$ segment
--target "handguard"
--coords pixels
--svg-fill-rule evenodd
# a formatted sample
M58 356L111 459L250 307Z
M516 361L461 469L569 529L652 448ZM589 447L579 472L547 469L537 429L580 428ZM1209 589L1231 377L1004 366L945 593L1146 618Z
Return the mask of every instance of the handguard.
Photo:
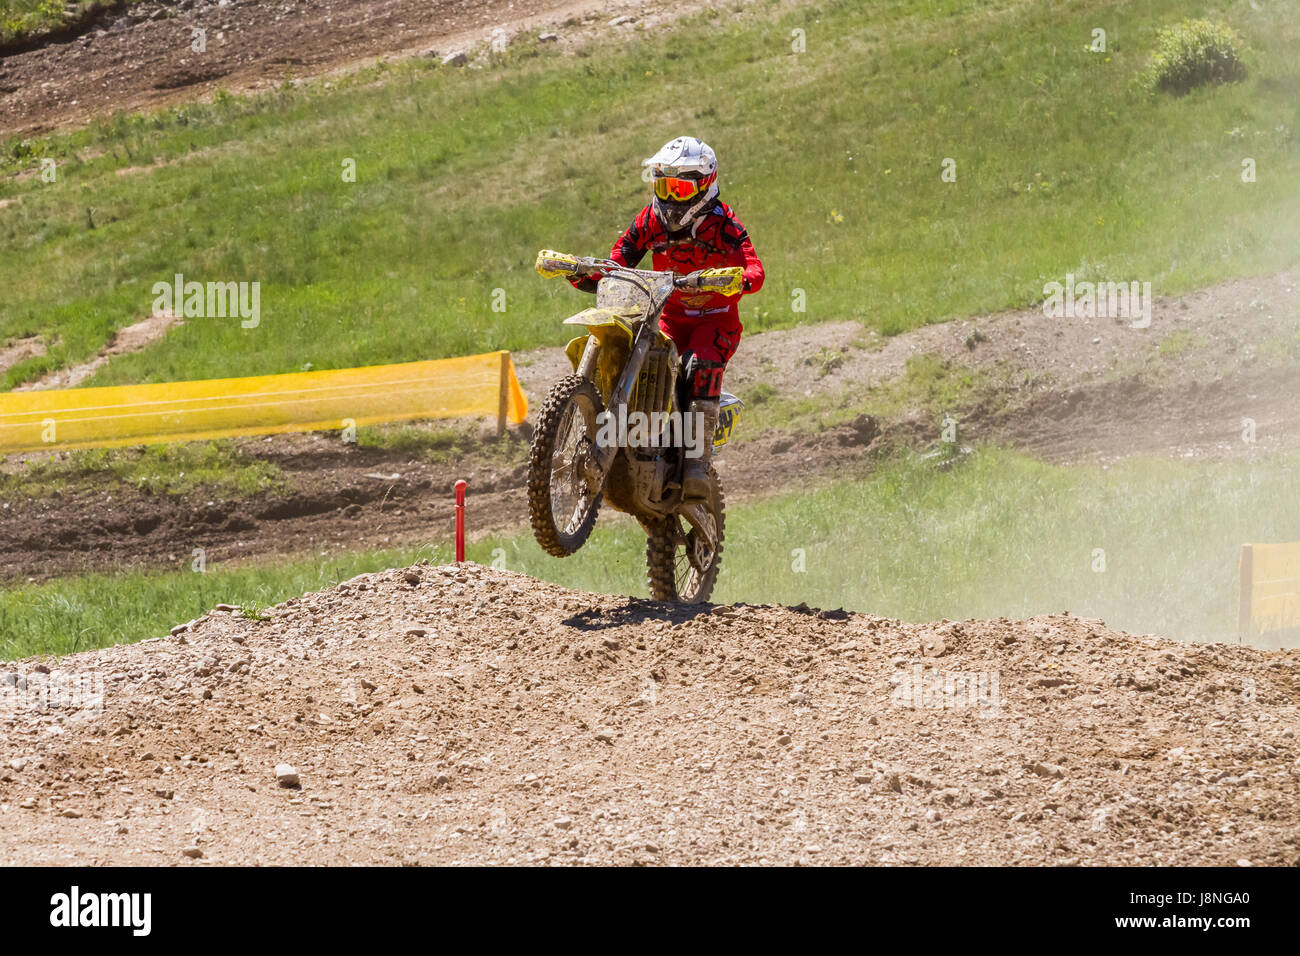
M579 267L578 257L546 249L539 251L535 265L536 273L545 278L552 278L576 275Z
M699 289L731 297L740 295L743 290L743 269L739 267L727 267L723 268L707 269L699 273L696 282Z

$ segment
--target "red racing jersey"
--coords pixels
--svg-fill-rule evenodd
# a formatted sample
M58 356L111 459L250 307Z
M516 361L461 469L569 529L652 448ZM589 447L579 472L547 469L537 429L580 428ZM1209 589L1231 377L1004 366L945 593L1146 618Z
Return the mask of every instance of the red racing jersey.
M764 281L764 269L745 228L728 205L719 201L693 223L690 233L670 239L650 204L643 208L630 226L614 244L610 254L611 259L629 268L637 268L647 251L652 254L652 269L659 271L672 271L683 275L701 269L738 266L744 269L743 295L759 291ZM707 317L738 313L738 297L729 297L710 291L678 289L674 292L664 309L664 318L687 323ZM590 290L595 287L580 280L573 284Z

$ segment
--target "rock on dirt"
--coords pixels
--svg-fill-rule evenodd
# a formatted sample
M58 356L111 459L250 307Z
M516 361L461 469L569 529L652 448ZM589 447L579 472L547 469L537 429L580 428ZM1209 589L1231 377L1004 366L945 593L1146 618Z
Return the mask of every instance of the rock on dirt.
M202 623L203 645L158 641L70 655L58 663L68 677L123 674L129 679L106 681L101 710L29 710L0 714L0 768L27 759L23 773L0 773L0 802L19 809L0 815L0 859L15 865L47 862L53 845L64 862L172 864L193 848L194 813L220 820L222 864L582 864L654 862L664 865L786 863L852 864L1296 865L1300 827L1299 652L1189 644L1116 632L1097 620L1061 614L1028 619L914 625L853 612L840 621L785 607L734 605L725 613L566 590L518 574L468 566L395 569L284 603L266 623L220 614ZM996 674L996 694L978 699L898 693L896 660L936 681ZM195 670L213 659L250 662L248 670L213 669L214 698L194 694ZM290 755L323 786L282 789L299 771L282 763L269 785L267 753ZM408 635L410 620L438 621L436 641ZM944 656L923 656L923 639L944 632ZM1138 672L1158 683L1150 692L1116 677ZM37 662L18 661L11 670L25 678ZM173 800L139 797L165 785Z

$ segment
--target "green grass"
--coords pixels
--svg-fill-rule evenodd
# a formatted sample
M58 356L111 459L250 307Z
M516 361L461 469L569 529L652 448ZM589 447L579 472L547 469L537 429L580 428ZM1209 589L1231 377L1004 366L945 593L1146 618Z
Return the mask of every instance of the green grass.
M65 4L60 0L1 0L0 5L0 43L11 41L16 38L30 35L45 31L61 22Z
M424 547L390 551L346 553L325 559L301 559L274 565L249 565L231 569L209 566L206 571L136 572L111 575L85 575L0 591L0 659L12 659L46 653L63 654L166 635L171 626L188 621L222 603L239 606L241 616L254 620L264 619L266 608L294 596L327 587L361 573L408 565L427 557L436 564L449 560L450 551Z
M983 448L945 471L910 455L865 481L847 480L803 493L732 507L728 515L726 556L715 600L844 607L913 621L1030 615L1064 611L1103 618L1114 627L1187 639L1236 640L1237 561L1242 543L1300 540L1298 456L1262 462L1202 463L1132 460L1109 467L1055 467L1011 452ZM604 592L644 594L643 537L635 524L600 527L582 552L562 562L546 557L530 538L483 543L471 549L471 557L487 563L494 548L504 548L505 566L570 586ZM794 572L795 549L803 549L806 573ZM1104 549L1105 571L1094 571L1094 549Z
M26 41L43 35L62 26L74 23L91 15L98 10L113 5L113 0L0 0L0 50L14 43ZM125 0L125 6L140 0Z
M1189 639L1235 640L1236 566L1241 543L1300 539L1298 456L1254 462L1198 463L1134 460L1109 467L1057 467L998 449L982 449L945 471L910 454L887 464L870 480L846 480L786 496L735 505L728 512L726 557L715 600L843 607L916 621L1028 615L1064 611L1104 618L1112 627ZM244 606L246 614L366 571L409 564L422 557L445 562L450 552L445 542L431 548L358 553L228 569L76 577L0 592L0 658L67 652L155 636L221 602ZM633 522L606 517L580 553L562 561L543 554L529 535L471 542L468 557L573 587L644 596L644 535ZM1105 571L1094 571L1097 548L1105 551ZM804 573L792 569L803 551Z
M1208 342L1204 337L1193 333L1188 330L1176 330L1167 334L1158 344L1157 351L1160 357L1167 359L1176 359L1184 355L1191 350L1205 346Z
M46 497L88 487L101 490L110 485L126 486L147 495L203 493L227 497L242 497L286 490L290 479L276 463L249 452L232 439L157 445L78 450L14 457L0 469L0 497ZM360 427L356 435L358 447L381 449L441 464L459 461L472 454L478 460L502 466L516 466L527 460L528 446L522 438L509 432L499 439L477 422L447 424L418 422Z
M284 488L285 476L275 464L245 453L232 441L209 441L123 448L80 450L30 457L0 472L0 495L7 497L40 497L59 493L70 487L95 486L99 491L114 484L129 486L145 494L184 494L201 490L220 495L248 495L259 492Z
M1008 402L1013 400L1017 383L994 371L974 368L929 354L920 354L907 358L903 375L870 388L852 386L830 395L795 396L776 400L776 391L763 382L741 398L764 407L762 416L750 416L738 433L737 445L741 447L775 430L799 433L816 433L850 421L865 413L887 420L914 411L922 412L938 421L947 413L955 414L977 403ZM824 357L814 359L814 364L825 361Z
M1188 20L1161 32L1151 64L1140 80L1143 86L1154 92L1165 91L1181 96L1195 87L1210 84L1240 81L1247 73L1239 51L1240 42L1234 31L1225 24Z
M452 463L473 455L498 464L519 464L527 459L528 446L521 438L508 432L499 439L490 435L479 422L451 424L417 422L362 427L357 430L357 443L359 447L384 449L439 463Z
M1267 365L1271 366L1283 364L1300 356L1300 331L1284 328L1266 337L1259 342L1256 353L1259 359Z
M0 144L8 169L34 171L43 155L60 160L56 183L33 176L0 181L0 197L22 200L0 211L0 339L40 333L50 350L7 371L9 385L94 354L116 330L150 311L153 284L180 272L190 279L261 282L262 324L245 330L237 320L192 319L140 354L115 358L91 382L109 384L352 366L563 342L558 320L586 303L565 284L540 280L529 268L539 246L601 253L647 198L638 161L679 130L703 135L720 152L723 192L750 228L770 274L766 289L742 309L751 330L831 319L855 319L881 332L1038 301L1049 278L1145 279L1162 295L1293 265L1300 245L1300 160L1296 137L1300 82L1300 2L1207 5L1176 0L1040 3L1023 0L892 0L874 4L767 0L738 13L718 8L671 28L609 38L573 57L524 41L476 69L448 69L427 58L246 98L227 95L149 115L119 115L70 134ZM1144 94L1132 82L1147 63L1160 27L1208 10L1240 31L1248 47L1249 79L1177 98ZM1112 49L1103 55L1084 50L1094 26L1106 26ZM789 38L796 27L807 33L807 52L793 56ZM1257 161L1258 183L1239 181L1246 156ZM808 312L790 311L795 289L807 291ZM957 162L957 182L941 182L941 162ZM342 162L356 159L357 182L342 182ZM492 311L496 288L505 289L507 311ZM162 163L151 172L115 173Z

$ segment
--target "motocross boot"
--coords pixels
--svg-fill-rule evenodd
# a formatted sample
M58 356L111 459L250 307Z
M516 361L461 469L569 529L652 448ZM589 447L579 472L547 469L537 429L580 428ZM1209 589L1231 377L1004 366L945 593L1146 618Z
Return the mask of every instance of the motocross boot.
M704 500L708 498L710 487L709 473L713 449L713 439L717 426L719 414L719 399L698 399L691 400L687 413L697 418L702 449L700 456L695 458L687 457L683 475L683 500Z

